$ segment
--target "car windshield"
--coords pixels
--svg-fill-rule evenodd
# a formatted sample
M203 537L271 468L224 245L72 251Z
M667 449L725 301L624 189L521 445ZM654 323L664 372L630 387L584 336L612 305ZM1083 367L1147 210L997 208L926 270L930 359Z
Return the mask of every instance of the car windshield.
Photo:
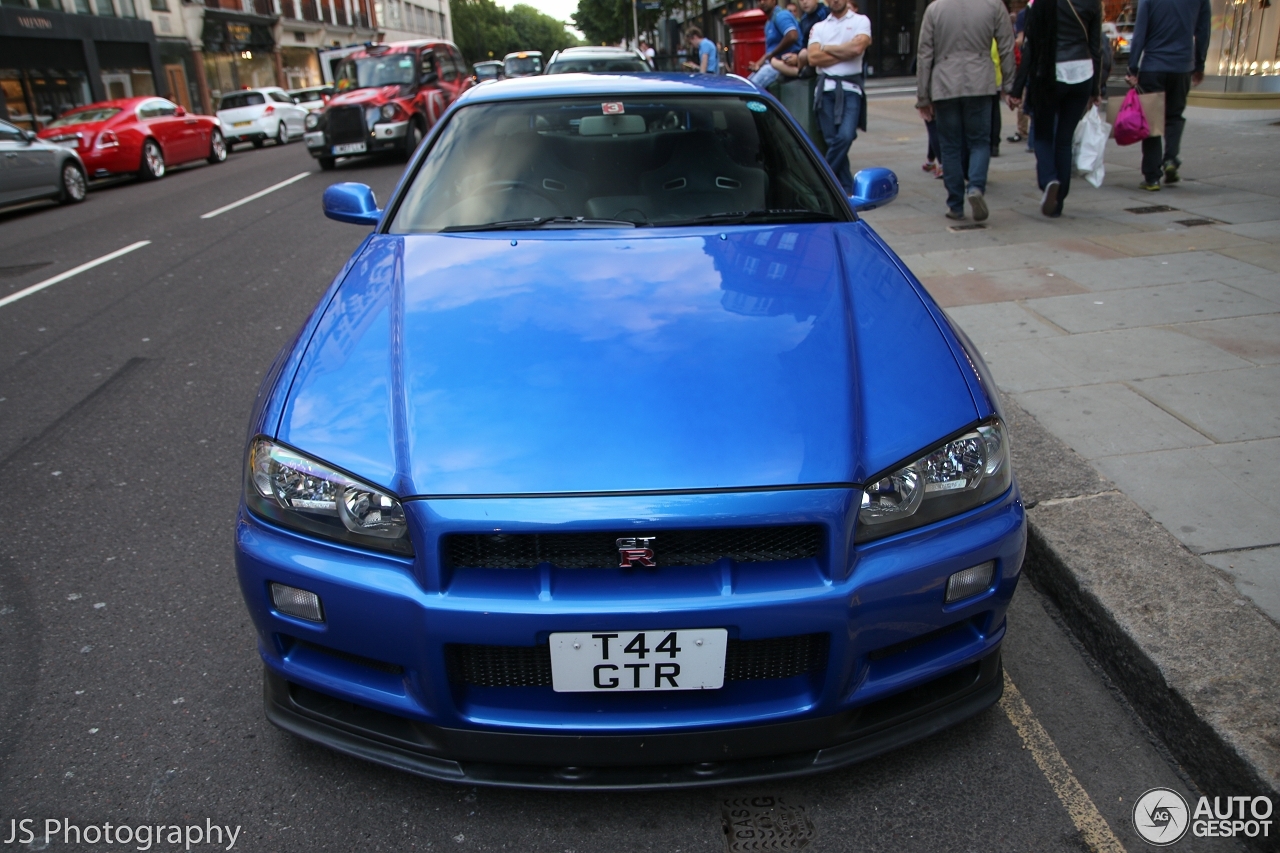
M511 57L504 60L504 66L505 74L509 76L522 75L535 75L540 73L542 68L540 57L526 56L528 57Z
M105 121L121 112L120 108L112 107L88 108L87 109L69 113L48 123L45 127L50 128L64 127L78 124L93 123Z
M241 92L223 96L220 102L219 110L226 110L261 105L265 103L265 98L263 94L256 92Z
M310 90L293 93L299 103L304 103L319 102L323 101L323 97L322 90Z
M635 57L624 55L620 56L570 58L557 60L548 67L547 74L578 73L645 72L650 70L646 63Z
M370 88L394 85L411 85L414 81L414 57L409 53L395 53L381 56L345 59L339 65L335 73L335 85L340 92L360 88Z
M392 233L530 228L644 227L722 222L819 221L850 218L848 205L827 181L804 144L775 109L756 96L699 97L606 96L476 105L459 110L440 135L412 182L390 225Z
M478 79L484 80L496 78L500 70L500 66L496 65L477 64L474 68L474 72Z

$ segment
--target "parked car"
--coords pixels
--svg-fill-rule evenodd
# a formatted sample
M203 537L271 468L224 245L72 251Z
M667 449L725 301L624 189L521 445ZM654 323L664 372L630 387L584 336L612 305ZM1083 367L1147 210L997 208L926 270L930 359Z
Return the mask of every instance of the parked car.
M273 139L277 145L287 144L291 138L304 134L308 108L296 103L290 94L277 86L231 92L222 96L216 113L229 149L242 142L251 142L255 148L261 148L267 139Z
M85 167L73 147L39 139L36 134L0 120L0 206L52 197L64 203L82 202L86 195L87 183Z
M543 70L542 52L538 51L519 51L505 55L503 62L504 76L508 78L535 76L541 74Z
M577 74L493 83L466 92L413 161L383 210L365 184L335 183L323 196L327 217L373 228L266 376L251 417L235 543L237 572L265 666L265 713L275 725L343 752L451 783L615 790L738 783L835 769L930 735L990 707L1002 693L1000 647L1026 544L1025 520L996 391L979 352L857 212L893 201L898 181L888 169L862 169L850 199L795 119L774 99L737 77Z
M473 85L462 56L452 43L435 40L419 40L371 45L342 59L335 70L336 92L323 112L307 116L306 145L323 169L333 169L337 157L398 151L408 158L454 99Z
M322 86L299 89L289 90L288 93L296 104L307 110L309 113L322 111L335 90L332 86Z
M1114 34L1111 39L1114 50L1113 67L1113 73L1122 76L1127 72L1134 26L1132 23L1116 23L1114 27Z
M553 54L546 68L545 74L646 72L654 70L648 59L638 51L612 47L595 47L585 46L564 49Z
M505 78L503 61L494 60L478 62L473 64L473 75L476 82L485 82Z
M159 179L172 166L203 159L211 163L221 163L227 158L227 147L216 117L186 113L184 108L164 98L144 96L100 102L69 111L51 122L39 133L40 138L73 148L79 156L91 178L137 173L142 179Z

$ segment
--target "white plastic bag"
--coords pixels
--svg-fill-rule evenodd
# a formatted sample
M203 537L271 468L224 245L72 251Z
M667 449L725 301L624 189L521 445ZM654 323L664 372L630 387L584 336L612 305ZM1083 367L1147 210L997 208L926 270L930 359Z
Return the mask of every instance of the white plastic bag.
M1097 106L1090 108L1076 128L1073 140L1073 162L1080 175L1096 188L1102 185L1105 174L1104 158L1106 143L1111 131L1111 126L1105 122Z

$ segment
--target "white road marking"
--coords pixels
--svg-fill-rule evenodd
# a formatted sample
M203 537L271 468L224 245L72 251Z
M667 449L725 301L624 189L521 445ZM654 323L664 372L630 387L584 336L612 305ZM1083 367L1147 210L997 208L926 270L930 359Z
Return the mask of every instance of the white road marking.
M230 210L260 198L309 176L312 172L305 172L245 197L237 201L214 210L202 215L200 219L210 219Z
M151 241L145 240L137 242L40 282L22 290L0 299L0 308L58 283L97 266L115 259L142 247L149 245Z

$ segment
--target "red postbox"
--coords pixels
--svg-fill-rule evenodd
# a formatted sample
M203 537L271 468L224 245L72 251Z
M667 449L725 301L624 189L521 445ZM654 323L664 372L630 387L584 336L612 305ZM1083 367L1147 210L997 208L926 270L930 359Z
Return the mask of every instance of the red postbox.
M752 74L748 64L761 58L765 52L765 28L767 17L764 12L758 9L749 9L726 16L723 23L730 29L731 39L733 73L746 77Z

